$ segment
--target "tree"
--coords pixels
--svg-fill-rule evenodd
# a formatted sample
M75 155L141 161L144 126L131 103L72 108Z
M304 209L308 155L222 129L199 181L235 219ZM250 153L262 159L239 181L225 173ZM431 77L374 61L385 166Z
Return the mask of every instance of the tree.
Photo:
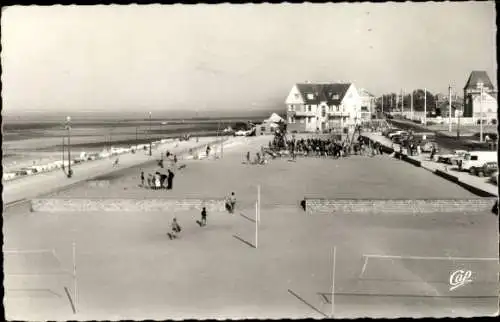
M425 104L427 107L427 111L430 112L435 111L436 103L435 97L434 96L431 92L427 91L426 90L427 95L425 95L425 91L421 89L418 89L413 91L413 110L416 111L424 111L425 107L424 108ZM425 103L426 100L426 105Z

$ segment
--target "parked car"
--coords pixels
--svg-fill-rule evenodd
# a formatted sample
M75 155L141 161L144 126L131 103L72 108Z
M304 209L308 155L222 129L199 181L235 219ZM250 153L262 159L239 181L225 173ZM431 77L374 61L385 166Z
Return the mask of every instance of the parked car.
M487 162L481 167L477 169L477 175L480 177L489 177L494 173L498 171L498 166L497 162Z
M458 160L462 158L467 152L466 150L453 150L455 151L451 154L438 155L437 160L439 162L450 164L453 165L458 164Z
M26 170L19 170L15 171L16 176L25 176L31 174Z
M497 151L473 151L465 154L464 159L459 161L459 170L464 171L470 172L472 175L476 175L479 168L481 168L485 163L490 162L497 162Z
M252 130L239 130L234 133L234 136L247 136L251 134Z
M401 144L409 139L409 136L405 135L396 135L391 138L391 141L396 144Z
M409 135L409 133L407 131L399 130L395 132L393 132L388 134L388 138L390 138L390 140L393 136L398 135Z
M385 130L384 129L383 134L384 136L388 137L389 134L392 133L399 131L401 129L393 128L389 128Z

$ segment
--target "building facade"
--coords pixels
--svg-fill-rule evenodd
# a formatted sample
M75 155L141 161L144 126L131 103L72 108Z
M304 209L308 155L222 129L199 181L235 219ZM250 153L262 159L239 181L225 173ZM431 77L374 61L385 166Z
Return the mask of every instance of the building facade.
M285 101L287 113L287 129L291 132L322 132L339 129L353 125L361 121L361 98L354 84L350 83L304 83L300 84L295 84L290 91Z
M498 107L497 96L497 92L487 74L485 71L473 71L470 75L468 80L464 88L464 104L463 117L471 117L474 124L478 123L482 118L484 123L493 124L497 124L497 113Z
M361 108L360 112L361 114L360 116L362 120L370 120L375 113L376 112L375 107L376 99L374 95L369 92L365 89L361 89L360 88L359 93L361 100Z

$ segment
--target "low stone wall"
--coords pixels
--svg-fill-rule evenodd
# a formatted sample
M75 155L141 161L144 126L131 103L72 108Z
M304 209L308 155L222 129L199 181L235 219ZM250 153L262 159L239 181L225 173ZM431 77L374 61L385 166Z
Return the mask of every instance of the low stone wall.
M207 211L212 212L221 212L225 211L225 201L214 199L205 200L197 199L184 199L180 200L166 199L107 199L63 198L46 198L44 199L35 199L31 200L31 211L34 212L142 212L193 211L201 211L202 207L206 207Z
M89 187L96 188L102 188L109 187L110 185L110 181L108 180L91 180L86 182Z
M490 212L494 204L496 199L492 198L478 198L474 199L459 200L457 199L438 199L434 200L430 199L421 200L399 199L390 200L360 199L339 199L335 200L329 199L306 199L306 209L308 213L333 213L337 212L342 213L412 213L457 213Z

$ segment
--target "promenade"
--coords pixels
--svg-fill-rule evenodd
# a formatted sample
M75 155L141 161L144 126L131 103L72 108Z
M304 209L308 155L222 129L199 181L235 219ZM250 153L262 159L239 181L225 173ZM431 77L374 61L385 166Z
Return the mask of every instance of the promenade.
M113 163L116 157L90 161L71 166L74 172L72 178L67 178L65 174L62 170L49 172L25 177L11 181L7 181L3 182L3 192L2 196L4 205L45 194L67 187L74 185L86 180L115 171L149 162L153 163L161 158L161 154L168 150L173 154L187 154L189 149L202 148L209 144L220 142L221 138L209 137L201 137L197 143L195 139L188 141L168 141L167 143L158 145L157 148L152 150L152 157L147 151L139 150L134 154L130 153L119 155L120 161L118 167L113 167ZM237 138L229 138L228 144Z
M495 185L489 182L489 178L473 176L466 172L459 171L457 166L449 165L432 160L430 160L430 154L425 153L418 155L409 156L405 148L402 148L403 154L402 159L421 167L438 175L448 180L461 185L469 189L475 190L479 193L492 196L498 197L498 187ZM391 142L391 140L387 138L380 133L372 132L363 132L362 135L385 146L388 150L395 153L395 158L399 157L400 145Z

